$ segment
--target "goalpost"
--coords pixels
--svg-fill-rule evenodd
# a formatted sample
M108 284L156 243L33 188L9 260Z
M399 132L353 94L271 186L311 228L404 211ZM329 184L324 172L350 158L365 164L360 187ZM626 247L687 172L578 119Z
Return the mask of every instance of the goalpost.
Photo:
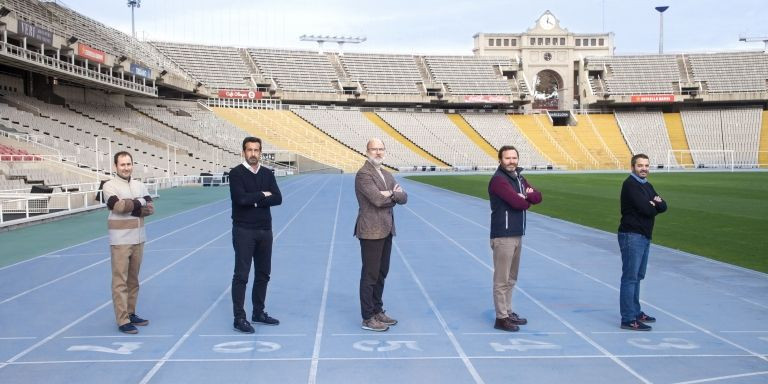
M665 166L668 172L671 168L682 169L711 169L713 168L734 170L735 164L734 158L735 150L667 150L667 160Z

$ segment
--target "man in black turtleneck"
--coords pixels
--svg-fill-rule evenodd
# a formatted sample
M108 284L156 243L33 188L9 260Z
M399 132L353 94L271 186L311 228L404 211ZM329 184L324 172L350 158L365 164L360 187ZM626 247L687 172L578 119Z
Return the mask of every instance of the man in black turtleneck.
M232 282L232 296L235 330L246 333L255 333L254 329L247 320L244 308L245 293L252 260L254 265L254 284L252 290L252 302L253 306L252 321L268 325L278 325L280 321L271 317L264 311L267 285L270 278L273 235L272 230L272 220L270 207L282 204L282 198L273 171L259 164L262 146L261 139L254 137L246 137L242 143L244 162L230 170L229 179L232 207L232 219L233 223L232 234L235 257L235 264Z

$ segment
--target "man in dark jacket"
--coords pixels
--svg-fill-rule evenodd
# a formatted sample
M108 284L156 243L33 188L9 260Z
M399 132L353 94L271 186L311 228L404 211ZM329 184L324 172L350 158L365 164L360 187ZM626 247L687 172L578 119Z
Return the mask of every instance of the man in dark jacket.
M270 278L273 235L272 230L272 220L270 207L282 204L282 197L272 170L261 166L259 162L261 154L261 139L254 137L246 137L242 143L244 162L230 170L229 181L232 206L232 233L235 262L231 293L232 297L235 329L245 333L254 333L254 329L247 320L244 309L245 293L252 260L254 267L254 284L252 290L252 302L253 306L252 321L268 325L278 325L279 321L264 312L267 285Z
M521 175L522 169L518 167L519 154L516 148L512 146L502 146L498 152L499 166L490 181L488 189L491 207L491 227L490 242L493 253L494 266L493 285L493 295L496 317L494 328L513 332L519 330L519 325L527 324L527 320L518 316L512 309L512 294L517 280L522 244L522 237L525 233L526 219L526 210L533 204L539 204L542 200L542 194L533 188Z
M644 154L635 154L631 160L632 172L623 183L620 197L621 211L621 220L618 232L618 238L622 259L622 272L620 290L620 300L621 328L640 331L648 331L652 328L645 323L655 322L655 318L644 313L641 309L639 300L640 282L644 278L648 259L651 238L656 214L667 211L667 203L661 199L647 179L649 172L649 157Z

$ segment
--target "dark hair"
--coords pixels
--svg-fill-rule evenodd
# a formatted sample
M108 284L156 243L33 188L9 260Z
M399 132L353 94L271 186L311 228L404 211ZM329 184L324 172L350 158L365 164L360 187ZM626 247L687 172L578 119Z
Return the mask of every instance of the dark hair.
M632 165L633 169L636 164L637 159L641 159L640 158L648 160L649 158L648 156L642 153L641 153L634 155L631 159L631 167Z
M244 139L242 143L242 150L245 151L247 142L248 143L257 143L259 144L259 148L261 151L262 146L262 142L260 138L254 137L249 136Z
M128 156L131 160L132 163L133 161L132 156L129 152L125 151L121 151L114 154L114 164L117 165L119 157L126 156Z
M498 160L501 160L502 158L503 152L510 150L514 150L518 155L519 157L519 152L514 146L510 145L505 145L501 147L498 152Z

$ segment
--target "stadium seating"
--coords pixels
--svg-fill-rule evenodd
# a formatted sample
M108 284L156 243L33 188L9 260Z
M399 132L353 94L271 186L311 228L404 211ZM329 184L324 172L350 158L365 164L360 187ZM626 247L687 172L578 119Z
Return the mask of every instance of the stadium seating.
M377 114L399 132L413 142L442 161L456 167L495 167L497 160L482 150L476 145L443 113L421 112L407 112L377 111Z
M688 55L694 80L705 83L707 92L714 93L741 92L767 92L766 83L768 79L768 54L761 52L745 52L741 53L728 53Z
M125 56L140 64L156 68L162 68L184 78L188 78L187 74L166 57L149 45L145 44L129 35L68 8L61 1L10 0L6 0L4 5L16 12L17 18L49 30L60 36L66 37L75 36L80 42L117 57Z
M292 152L326 165L330 168L334 168L347 172L356 172L365 159L361 154L347 147L290 111L223 108L212 108L216 114L236 126L253 135L264 139L285 151Z
M446 84L450 93L456 95L508 95L512 93L508 80L502 77L498 67L518 67L512 64L512 59L504 57L476 56L425 56L425 62L434 80Z
M249 77L250 73L239 53L237 48L198 45L154 41L148 43L177 63L184 70L191 74L194 78L198 79L211 88L216 89L241 89L252 87L245 79Z
M615 115L622 132L631 152L634 154L643 153L649 156L651 166L664 165L668 163L668 153L672 148L665 125L663 116L661 112L616 111ZM677 161L673 156L669 160L669 165L674 166L678 165Z
M675 55L648 55L646 56L591 56L586 58L588 70L603 70L604 74L605 91L612 95L655 94L670 94L678 90L672 83L680 81L680 72Z
M599 134L600 137L609 149L618 162L618 169L628 169L630 165L631 154L623 135L613 114L586 114L580 116L581 121L585 119L592 124Z
M268 49L249 49L248 52L263 76L273 79L281 89L288 91L301 92L334 93L339 90L332 85L340 80L327 54L319 54L313 51L284 50Z
M292 108L293 112L297 114L335 139L346 145L351 149L364 155L368 140L375 137L382 138L387 148L385 163L394 167L400 168L427 165L431 166L435 164L412 151L399 141L389 136L364 116L360 110L346 110L311 108Z
M746 168L755 167L758 163L759 136L761 125L761 108L748 108L719 109L694 109L681 111L687 139L691 150L694 164L705 166L729 166L731 162L730 154L723 152L696 152L701 150L714 151L733 151L733 162L735 167Z
M423 82L414 56L404 55L391 55L349 53L338 57L350 78L360 81L366 91L372 94L419 94L420 91L417 84Z
M553 163L536 148L520 131L506 115L495 113L463 113L462 115L472 127L486 139L494 148L498 149L505 145L512 145L516 147L520 155L519 164L526 168L545 168Z

